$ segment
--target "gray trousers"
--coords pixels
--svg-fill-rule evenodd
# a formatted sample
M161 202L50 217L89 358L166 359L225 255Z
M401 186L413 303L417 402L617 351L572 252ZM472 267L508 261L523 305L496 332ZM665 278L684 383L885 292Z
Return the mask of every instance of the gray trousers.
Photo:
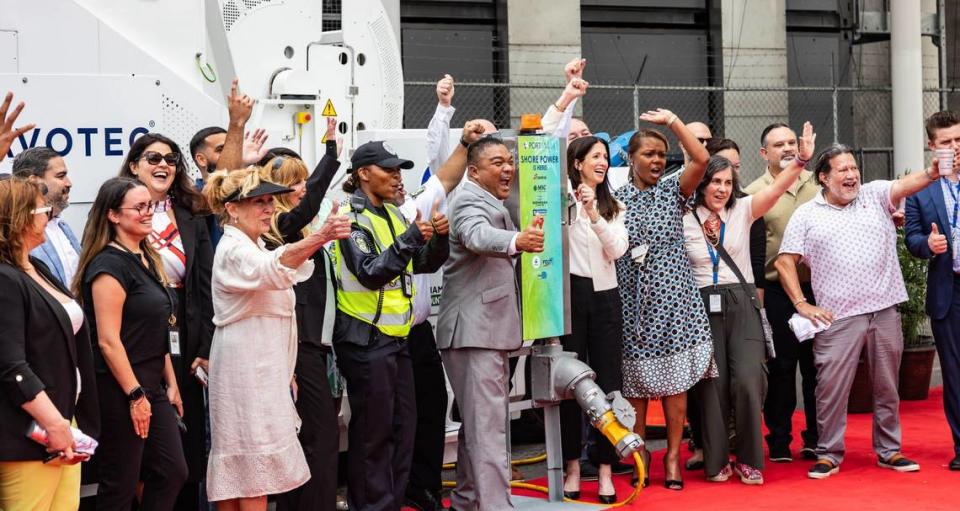
M509 402L509 360L507 351L471 348L441 350L443 362L458 404L462 422L458 437L458 454L456 474L457 484L450 497L451 507L461 511L501 511L514 509L510 499L511 456L507 444L507 422Z
M735 455L738 461L762 470L764 464L761 416L766 383L765 344L759 313L740 284L703 287L700 292L709 313L709 296L716 293L721 296L722 312L708 315L713 336L714 356L720 377L700 380L690 391L699 407L701 415L705 473L709 476L717 475L729 462L728 418L733 414L736 437Z
M826 330L815 335L813 350L818 377L816 392L817 418L819 438L816 451L819 458L825 458L836 464L842 463L845 450L844 437L846 427L848 401L861 352L865 348L865 360L870 374L874 399L874 412L872 433L874 452L884 460L901 451L901 433L899 415L898 376L903 348L900 316L894 305L882 310L837 320Z

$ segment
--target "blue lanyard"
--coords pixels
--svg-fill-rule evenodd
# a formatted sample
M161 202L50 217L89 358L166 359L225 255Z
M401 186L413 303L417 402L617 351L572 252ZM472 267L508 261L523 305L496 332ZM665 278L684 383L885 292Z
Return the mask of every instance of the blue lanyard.
M718 283L719 262L720 260L718 252L714 250L713 246L707 241L708 252L712 262L713 276L712 274L713 284L715 287ZM725 233L725 223L721 222L719 245L723 244Z
M947 180L947 187L954 201L953 216L951 225L953 229L957 229L958 212L960 212L960 200L958 200L958 191L960 191L960 182L957 183L956 188Z

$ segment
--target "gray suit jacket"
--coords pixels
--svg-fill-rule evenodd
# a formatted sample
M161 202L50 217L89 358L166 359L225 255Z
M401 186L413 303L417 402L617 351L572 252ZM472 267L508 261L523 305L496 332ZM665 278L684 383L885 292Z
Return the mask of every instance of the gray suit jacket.
M480 348L499 350L514 350L522 346L518 287L515 272L514 258L508 255L508 248L517 230L506 209L501 202L472 182L467 181L455 194L448 208L450 227L450 255L443 268L443 287L437 324L437 344L439 349Z

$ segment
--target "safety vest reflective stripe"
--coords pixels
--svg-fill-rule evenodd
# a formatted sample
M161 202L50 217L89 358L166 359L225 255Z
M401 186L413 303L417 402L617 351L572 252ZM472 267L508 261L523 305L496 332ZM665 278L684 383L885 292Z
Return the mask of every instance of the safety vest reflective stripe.
M364 287L350 271L339 251L339 241L333 246L333 257L338 281L337 300L338 309L352 317L376 326L382 333L397 337L407 337L413 321L412 298L404 296L400 276L376 291ZM385 205L390 219L388 225L388 220L366 210L359 213L348 210L347 214L355 224L368 233L373 240L376 253L381 253L392 245L391 223L395 233L402 233L407 227L398 209L391 205ZM412 260L406 266L406 272L412 276Z

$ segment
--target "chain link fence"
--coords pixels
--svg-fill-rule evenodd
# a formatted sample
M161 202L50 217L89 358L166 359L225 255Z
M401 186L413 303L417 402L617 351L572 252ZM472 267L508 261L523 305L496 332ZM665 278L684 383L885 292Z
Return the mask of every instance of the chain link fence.
M734 139L740 146L744 177L748 182L763 173L763 163L759 156L760 134L764 127L775 122L786 122L798 131L804 121L810 121L816 130L818 149L832 142L844 143L856 148L866 181L879 178L888 179L898 174L893 168L892 147L892 114L891 91L889 87L812 87L748 88L680 86L610 85L591 83L588 93L577 106L575 114L586 122L593 132L606 132L612 137L649 125L639 120L640 113L658 107L670 109L686 122L701 121L711 127L713 135ZM456 83L454 103L457 109L451 126L460 126L469 119L486 118L503 128L517 128L522 113L543 113L559 96L562 88L556 84L471 83ZM436 109L435 82L410 82L405 83L404 124L408 128L425 128ZM960 89L924 90L924 116L960 103ZM674 138L670 136L672 157L679 158L680 153Z

